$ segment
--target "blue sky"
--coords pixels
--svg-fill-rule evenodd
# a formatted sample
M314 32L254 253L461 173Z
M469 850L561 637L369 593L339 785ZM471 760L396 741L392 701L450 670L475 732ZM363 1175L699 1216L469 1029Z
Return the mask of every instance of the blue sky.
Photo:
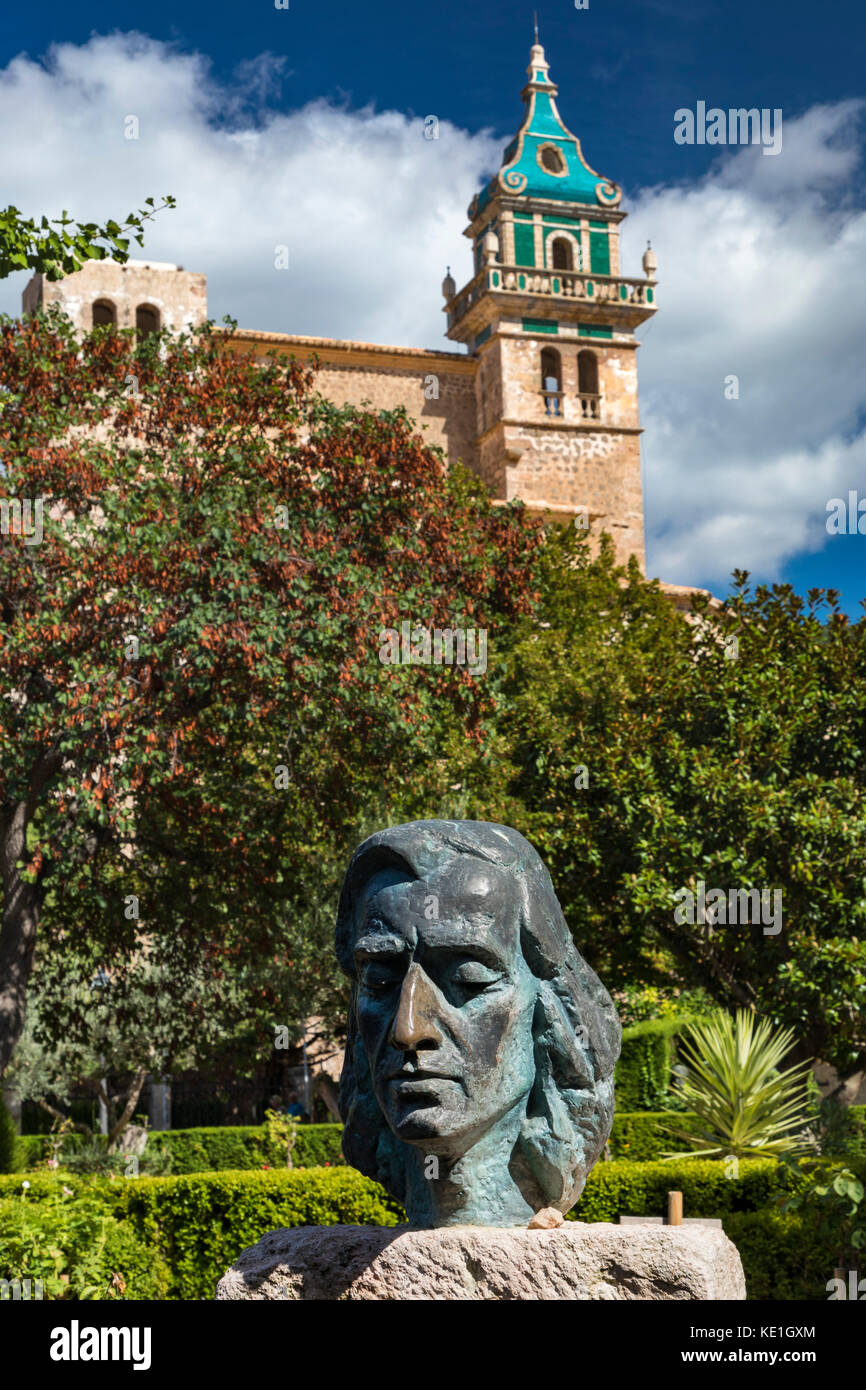
M627 270L635 274L647 235L659 254L659 314L643 332L639 357L650 572L725 592L724 576L737 563L763 579L839 587L852 616L866 590L866 536L826 536L826 501L854 489L866 498L866 416L863 156L866 25L861 4L731 0L593 0L581 12L563 1L539 6L539 24L566 123L580 136L589 162L625 187ZM71 7L50 1L5 14L0 32L0 170L7 199L32 212L69 206L78 216L116 215L146 193L174 192L181 205L148 238L148 254L208 272L210 312L235 314L244 326L442 347L439 287L446 259L460 280L468 277L468 249L461 239L468 199L518 126L533 7L502 0L495 4L291 1L287 12L268 5L144 4L132 10L93 0ZM786 143L778 159L673 142L673 112L702 100L709 105L782 108ZM290 240L296 275L275 293L269 248ZM142 111L142 142L124 147L115 134L125 110ZM421 121L432 113L444 124L436 147L420 139ZM22 286L14 279L0 296L0 307L14 313ZM723 400L725 374L740 376L740 400Z

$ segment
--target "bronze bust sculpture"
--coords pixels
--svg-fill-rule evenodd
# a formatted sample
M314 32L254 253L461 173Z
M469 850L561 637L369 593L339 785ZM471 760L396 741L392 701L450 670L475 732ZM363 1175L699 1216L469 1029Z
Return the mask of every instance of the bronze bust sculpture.
M610 996L573 943L546 869L533 847L515 829L484 822L419 821L382 831L368 838L354 853L342 888L336 931L337 958L353 984L339 1106L345 1123L342 1148L349 1163L380 1182L404 1204L412 1226L523 1226L544 1206L569 1210L608 1139L613 1117L613 1073L622 1031Z

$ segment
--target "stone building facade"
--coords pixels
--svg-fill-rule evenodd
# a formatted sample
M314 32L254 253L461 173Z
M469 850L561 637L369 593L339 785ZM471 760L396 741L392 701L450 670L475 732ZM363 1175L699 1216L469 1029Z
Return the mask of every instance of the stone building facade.
M504 153L502 167L471 203L466 234L473 246L472 276L459 291L449 271L443 284L448 336L463 348L450 353L240 329L226 339L229 350L262 356L275 351L307 361L319 358L318 389L336 402L387 408L403 405L423 429L425 439L480 474L496 501L523 500L528 507L612 535L618 560L634 555L645 566L635 330L656 312L655 256L649 249L643 259L644 277L626 277L620 270L619 228L624 217L619 186L589 168L578 140L561 122L543 48L536 42L531 51L523 123ZM179 329L203 322L207 314L205 277L165 263L131 261L126 265L93 261L77 273L53 284L36 275L23 293L24 313L51 302L61 303L80 329L104 322L145 333L161 327Z

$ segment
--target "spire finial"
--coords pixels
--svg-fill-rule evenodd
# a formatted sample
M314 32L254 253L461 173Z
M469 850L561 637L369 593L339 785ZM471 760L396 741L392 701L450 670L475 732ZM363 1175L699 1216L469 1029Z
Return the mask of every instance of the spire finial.
M539 39L538 28L537 11L534 11L534 40L536 45L538 45Z

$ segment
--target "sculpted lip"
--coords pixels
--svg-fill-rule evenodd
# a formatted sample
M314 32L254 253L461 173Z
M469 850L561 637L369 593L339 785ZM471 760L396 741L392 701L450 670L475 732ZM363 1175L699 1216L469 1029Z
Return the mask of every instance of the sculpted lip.
M423 1081L435 1079L443 1079L455 1081L459 1078L447 1074L429 1071L420 1071L418 1072L407 1073L401 1072L394 1073L387 1079L391 1082L406 1083L406 1082Z

